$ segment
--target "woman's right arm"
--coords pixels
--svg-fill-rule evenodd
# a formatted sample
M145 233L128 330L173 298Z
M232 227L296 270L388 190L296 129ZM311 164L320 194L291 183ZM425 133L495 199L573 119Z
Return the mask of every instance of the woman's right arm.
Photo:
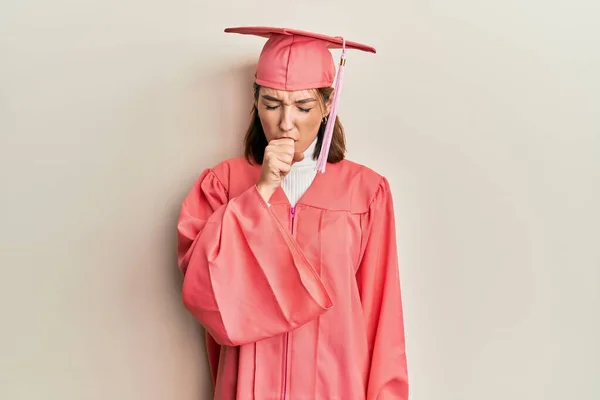
M319 316L332 306L332 302L324 286L291 235L274 216L255 185L230 200L227 191L211 169L203 172L182 204L178 225L178 263L184 274L182 298L185 306L219 344L233 346L254 342L287 332Z

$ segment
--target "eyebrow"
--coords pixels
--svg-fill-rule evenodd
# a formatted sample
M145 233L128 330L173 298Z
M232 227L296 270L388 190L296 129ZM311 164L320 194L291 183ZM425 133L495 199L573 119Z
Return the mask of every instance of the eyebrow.
M266 100L270 101L277 102L281 103L282 101L279 99L272 96L266 95L262 95L261 97ZM316 99L314 98L304 98L306 99L302 99L295 102L297 104L304 104L316 101Z

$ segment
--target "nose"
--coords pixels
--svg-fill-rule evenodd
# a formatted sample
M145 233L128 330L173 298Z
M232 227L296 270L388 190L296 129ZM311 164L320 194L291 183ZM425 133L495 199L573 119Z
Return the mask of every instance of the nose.
M291 110L289 109L292 107L282 107L282 111L281 116L279 127L284 137L289 137L293 138L292 135L294 127L294 123Z

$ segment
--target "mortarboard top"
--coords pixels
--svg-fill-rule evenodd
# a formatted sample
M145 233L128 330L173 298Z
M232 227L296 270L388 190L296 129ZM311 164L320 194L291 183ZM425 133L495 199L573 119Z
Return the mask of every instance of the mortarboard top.
M341 37L336 37L293 29L257 26L236 27L224 29L226 33L234 33L258 36L268 39L263 48L260 55L255 75L255 82L260 85L274 89L288 91L313 89L332 86L335 79L335 66L330 49L343 49L330 114L328 118L318 163L317 168L320 172L324 172L332 136L339 99L347 49L354 49L372 53L377 53L374 47L346 40Z

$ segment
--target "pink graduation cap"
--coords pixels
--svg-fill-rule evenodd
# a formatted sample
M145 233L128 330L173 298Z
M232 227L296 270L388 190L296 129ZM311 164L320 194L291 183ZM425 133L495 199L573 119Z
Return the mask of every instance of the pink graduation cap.
M335 37L293 29L255 26L257 27L243 27L227 28L224 32L260 36L268 39L262 50L258 63L255 78L257 84L274 89L289 91L313 89L332 86L335 78L335 66L332 55L329 49L342 49L337 79L335 85L330 114L327 121L320 154L317 163L317 170L323 174L327 162L342 86L343 76L346 59L346 49L355 49L367 52L376 53L375 48L355 42L347 41L341 37Z

